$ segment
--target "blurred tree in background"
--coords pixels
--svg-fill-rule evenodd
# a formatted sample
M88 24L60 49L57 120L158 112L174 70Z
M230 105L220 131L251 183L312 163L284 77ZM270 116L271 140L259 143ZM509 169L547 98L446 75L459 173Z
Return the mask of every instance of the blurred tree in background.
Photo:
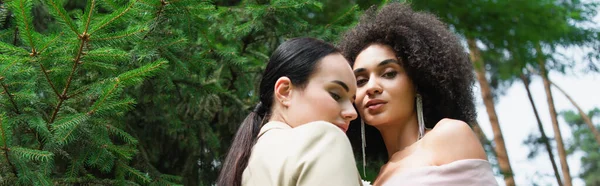
M581 115L573 111L563 111L561 114L565 120L573 130L573 139L567 142L567 152L571 154L582 151L583 155L581 158L582 170L578 175L585 181L586 185L600 185L600 168L600 145L596 141L594 135L584 121ZM599 129L600 125L597 119L600 119L600 108L595 108L586 114L591 118L595 118L595 127Z

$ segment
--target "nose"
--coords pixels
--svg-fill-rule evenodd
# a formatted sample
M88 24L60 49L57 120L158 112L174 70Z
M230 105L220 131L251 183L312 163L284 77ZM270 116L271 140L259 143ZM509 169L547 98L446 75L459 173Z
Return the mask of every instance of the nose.
M348 103L344 105L344 109L343 109L341 114L343 119L348 123L353 120L357 118L357 113L353 106L351 102L348 102Z
M366 86L367 90L367 92L366 90L368 96L372 96L376 94L381 94L383 90L381 86L380 86L378 81L376 79L378 78L370 78L365 86Z

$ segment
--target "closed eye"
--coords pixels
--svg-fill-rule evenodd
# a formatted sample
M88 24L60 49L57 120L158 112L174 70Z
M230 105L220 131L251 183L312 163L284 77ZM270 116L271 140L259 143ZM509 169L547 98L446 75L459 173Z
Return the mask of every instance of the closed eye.
M339 101L341 98L342 97L337 94L333 93L330 92L331 97L336 101Z

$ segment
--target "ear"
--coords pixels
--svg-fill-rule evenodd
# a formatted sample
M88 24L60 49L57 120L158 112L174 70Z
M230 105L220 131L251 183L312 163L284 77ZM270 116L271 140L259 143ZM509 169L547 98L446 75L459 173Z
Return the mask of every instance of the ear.
M291 99L292 93L293 88L291 80L287 77L283 76L278 79L275 84L274 89L275 99L276 101L281 103L284 107L288 107Z

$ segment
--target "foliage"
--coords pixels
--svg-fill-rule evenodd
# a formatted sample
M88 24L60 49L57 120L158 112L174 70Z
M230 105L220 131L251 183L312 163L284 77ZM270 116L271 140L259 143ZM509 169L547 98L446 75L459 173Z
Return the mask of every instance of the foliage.
M576 152L581 152L584 154L581 158L582 169L579 176L585 181L586 185L600 185L600 178L596 175L600 175L600 145L596 141L593 134L589 128L584 122L581 116L575 112L570 110L568 111L563 111L561 114L566 122L569 124L573 132L573 136L570 141L567 142L567 151L570 155ZM587 113L589 117L595 119L595 126L596 128L600 127L598 121L600 114L600 108L594 108Z

